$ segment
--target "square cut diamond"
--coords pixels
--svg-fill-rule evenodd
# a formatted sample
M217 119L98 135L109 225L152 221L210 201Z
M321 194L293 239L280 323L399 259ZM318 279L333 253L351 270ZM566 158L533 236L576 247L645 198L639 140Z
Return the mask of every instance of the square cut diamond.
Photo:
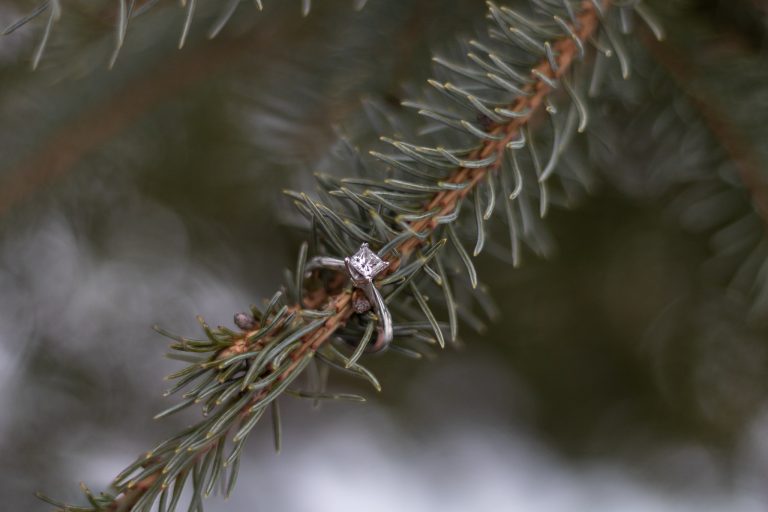
M357 252L349 258L349 265L364 279L371 280L383 270L388 267L389 263L381 259L374 252L370 250L367 244L363 244Z

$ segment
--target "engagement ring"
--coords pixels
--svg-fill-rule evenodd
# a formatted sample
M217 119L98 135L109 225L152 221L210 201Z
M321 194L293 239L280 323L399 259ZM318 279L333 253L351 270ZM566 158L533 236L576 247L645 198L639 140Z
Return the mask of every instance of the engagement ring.
M317 269L325 269L346 272L355 287L360 288L364 293L378 318L378 336L374 343L367 348L366 352L378 352L388 347L392 340L393 336L392 318L390 312L373 280L389 266L389 262L382 259L370 249L367 243L363 243L355 254L342 260L335 258L319 256L313 258L307 262L306 271L310 272Z

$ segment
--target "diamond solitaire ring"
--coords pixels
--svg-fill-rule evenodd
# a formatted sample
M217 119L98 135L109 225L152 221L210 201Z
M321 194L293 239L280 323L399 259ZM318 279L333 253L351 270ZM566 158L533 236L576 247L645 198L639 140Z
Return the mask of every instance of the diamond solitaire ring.
M355 254L342 260L334 258L321 256L315 257L308 261L306 265L306 271L310 272L317 269L326 269L338 271L346 271L354 286L361 289L372 306L378 317L378 336L374 343L367 348L366 352L378 352L388 347L392 340L393 336L392 318L390 312L373 280L389 266L389 262L382 259L370 249L367 243L363 243Z

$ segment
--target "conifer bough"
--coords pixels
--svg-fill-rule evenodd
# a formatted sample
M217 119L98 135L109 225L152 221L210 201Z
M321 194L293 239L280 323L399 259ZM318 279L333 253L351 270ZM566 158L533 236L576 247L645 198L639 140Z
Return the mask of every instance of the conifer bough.
M354 308L360 294L340 272L318 271L305 276L308 254L345 258L367 241L389 265L375 283L393 313L395 342L390 349L418 357L426 345L456 341L459 317L476 324L468 303L459 308L459 286L467 289L460 295L486 305L472 260L462 241L469 232L475 235L474 256L486 246L485 224L497 210L504 214L512 240L512 260L518 263L522 244L542 254L547 245L535 217L543 217L550 202L568 203L576 188L585 187L585 176L563 156L573 132L585 130L588 115L582 92L591 78L593 91L603 60L615 52L626 76L627 57L612 27L612 18L636 11L651 24L652 20L639 2L531 0L527 9L518 11L488 3L489 32L482 39L465 42L466 53L458 59L435 58L441 80L432 80L423 102L411 102L428 121L417 143L382 138L396 153L374 151L363 157L352 148L348 163L356 168L359 176L343 179L319 174L319 200L302 193L288 192L301 212L311 220L312 244L302 244L294 276L263 308L252 307L250 314L236 314L237 331L225 327L211 328L200 318L205 339L189 339L157 330L172 339L173 357L191 363L168 377L177 381L167 394L181 393L181 402L158 415L157 419L198 404L205 418L142 455L114 479L111 493L94 494L83 485L89 506L75 507L40 496L65 511L176 511L184 488L191 489L190 511L202 510L203 498L219 490L227 496L234 488L245 440L268 409L272 416L276 448L281 444L278 399L284 393L302 398L365 400L356 395L326 393L323 380L312 392L296 388L296 380L309 365L338 369L368 380L378 390L378 380L358 362L373 337L378 318L372 312ZM534 139L548 140L549 157L544 161ZM449 317L447 323L438 322L434 304ZM470 204L474 215L461 215L463 205ZM349 355L344 354L347 343L355 347Z
M47 12L47 18L40 38L34 50L31 64L33 69L37 68L45 52L55 25L60 20L63 10L62 0L42 0L32 11L18 19L3 29L0 35L7 35L11 34ZM115 45L109 60L109 67L112 68L115 64L124 44L130 21L135 18L147 13L158 5L159 0L117 0L116 19L114 30L115 36ZM243 0L226 0L222 2L224 7L208 31L208 37L212 39L216 37L228 23ZM189 34L196 13L197 0L181 0L177 3L184 11L183 23L178 45L179 49L183 48ZM311 10L312 0L301 0L301 11L303 16L307 16ZM354 0L354 9L361 10L368 0ZM259 10L263 9L263 0L254 0L255 7Z

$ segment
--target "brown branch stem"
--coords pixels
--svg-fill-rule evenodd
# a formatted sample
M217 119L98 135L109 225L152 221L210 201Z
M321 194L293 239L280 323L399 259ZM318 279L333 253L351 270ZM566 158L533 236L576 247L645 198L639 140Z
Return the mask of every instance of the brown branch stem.
M501 164L503 155L509 142L518 136L520 129L527 124L538 111L552 88L540 78L523 88L524 92L509 109L518 112L528 111L527 115L514 119L508 123L491 125L489 132L492 135L504 135L503 139L487 141L471 154L468 159L473 160L485 158L494 153L498 156L495 163L482 168L458 168L447 181L451 183L470 182L468 186L459 190L453 189L439 192L425 207L425 212L440 207L436 214L428 218L410 223L410 227L414 232L433 231L438 227L438 218L449 214L454 211L459 201L467 195L487 173L496 170ZM553 47L558 67L554 70L545 58L533 69L551 78L561 78L570 68L579 49L571 38L564 38L555 42ZM584 0L577 18L579 23L573 29L580 41L586 41L595 31L598 25L598 14L592 1ZM414 237L400 245L399 250L402 256L396 259L390 259L390 269L395 270L403 259L420 245L421 240Z

